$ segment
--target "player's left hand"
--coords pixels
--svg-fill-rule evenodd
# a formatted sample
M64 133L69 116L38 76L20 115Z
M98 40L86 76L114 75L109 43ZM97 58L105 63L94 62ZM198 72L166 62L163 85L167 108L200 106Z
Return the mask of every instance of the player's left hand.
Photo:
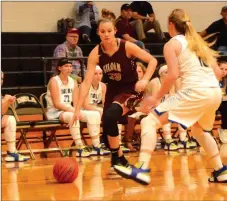
M148 81L146 80L141 80L137 81L137 82L135 86L135 91L139 92L139 93L143 91L145 91L146 87L147 87Z

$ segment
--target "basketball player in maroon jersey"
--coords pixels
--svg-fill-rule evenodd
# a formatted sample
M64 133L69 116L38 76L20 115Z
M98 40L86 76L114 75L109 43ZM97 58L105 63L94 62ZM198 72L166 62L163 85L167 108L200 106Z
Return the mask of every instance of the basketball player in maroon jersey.
M117 38L115 39L116 29L112 21L105 19L99 20L98 29L98 34L102 42L92 50L88 58L87 70L84 81L81 84L79 93L79 97L74 116L71 123L78 119L80 114L79 111L90 88L96 65L98 65L102 68L104 81L107 85L107 90L105 100L103 116L103 135L106 146L109 147L112 154L111 162L112 168L115 164L127 166L128 162L123 155L123 153L119 146L118 130L117 123L122 116L129 112L129 108L126 103L129 97L136 92L141 92L145 90L146 86L155 70L158 61L151 55L134 44ZM148 64L147 70L142 79L138 82L138 76L136 70L136 64L134 59L137 58Z

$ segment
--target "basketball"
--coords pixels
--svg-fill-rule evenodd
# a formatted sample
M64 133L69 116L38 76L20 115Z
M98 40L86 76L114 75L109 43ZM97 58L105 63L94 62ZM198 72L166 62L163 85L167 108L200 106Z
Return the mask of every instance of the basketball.
M64 158L57 160L53 168L53 172L54 178L58 181L56 182L63 183L71 183L77 178L79 169L78 164L74 159L70 158Z

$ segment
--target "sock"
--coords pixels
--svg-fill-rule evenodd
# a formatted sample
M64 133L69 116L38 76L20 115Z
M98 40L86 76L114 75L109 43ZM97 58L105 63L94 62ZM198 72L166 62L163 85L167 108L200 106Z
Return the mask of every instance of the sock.
M9 116L4 118L8 118L4 130L5 139L7 143L7 147L9 152L14 153L16 150L16 121L14 117L13 116Z
M218 170L222 168L223 167L220 155L219 154L218 146L217 145L214 139L210 134L209 132L205 132L200 128L198 128L194 126L192 128L192 132L196 139L203 148L207 154L209 158L214 170Z
M178 126L178 130L180 131L179 135L180 141L186 141L187 139L186 135L187 137L187 131L184 129L179 125Z
M115 149L110 148L112 149L110 149L111 153L111 166L117 165L119 161L119 159L118 152L120 147L119 147Z
M151 159L151 154L154 150L156 145L157 139L156 129L160 126L160 123L158 119L151 113L148 116L141 121L141 145L139 157L139 162L141 162L143 163L142 168L146 169L149 167L150 157Z
M143 163L142 164L141 168L144 169L148 169L149 167L149 163L151 158L151 154L145 152L141 152L139 156L139 162Z
M92 138L92 144L94 147L98 147L98 146L100 143L99 137L95 137L97 138Z

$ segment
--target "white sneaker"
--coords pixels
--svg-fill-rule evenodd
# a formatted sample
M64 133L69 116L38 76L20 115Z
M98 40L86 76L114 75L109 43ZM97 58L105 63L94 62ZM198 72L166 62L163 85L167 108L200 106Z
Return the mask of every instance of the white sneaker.
M227 129L224 129L218 128L217 132L218 131L219 138L222 143L227 143Z
M14 153L12 153L8 151L7 152L7 156L5 157L5 161L8 162L22 162L26 161L30 159L30 157L19 154L16 150Z

